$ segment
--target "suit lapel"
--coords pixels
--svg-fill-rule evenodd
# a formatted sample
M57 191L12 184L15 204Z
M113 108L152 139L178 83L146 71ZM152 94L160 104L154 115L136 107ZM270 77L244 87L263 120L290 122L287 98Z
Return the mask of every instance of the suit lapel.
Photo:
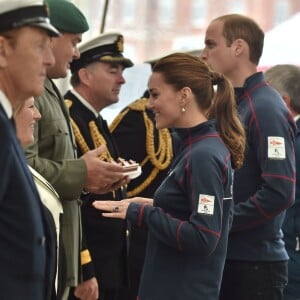
M4 110L1 104L0 105L0 111L7 120L8 126L10 130L10 135L12 142L13 149L16 154L24 172L27 179L32 189L38 198L38 195L36 187L34 183L30 172L29 171L25 157L16 135L16 131L14 119L9 119L4 111Z

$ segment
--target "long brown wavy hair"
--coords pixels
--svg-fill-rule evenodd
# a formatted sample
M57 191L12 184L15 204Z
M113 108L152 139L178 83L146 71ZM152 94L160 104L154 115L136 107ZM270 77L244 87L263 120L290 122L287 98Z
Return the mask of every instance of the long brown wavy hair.
M232 163L234 168L239 168L243 165L246 141L244 128L238 116L234 95L234 91L231 83L226 77L219 73L212 71L208 65L199 58L183 53L174 53L159 60L153 67L153 71L161 74L167 84L169 84L178 91L185 87L189 87L194 95L199 108L207 114L208 119L216 118L217 129L223 141L231 154Z

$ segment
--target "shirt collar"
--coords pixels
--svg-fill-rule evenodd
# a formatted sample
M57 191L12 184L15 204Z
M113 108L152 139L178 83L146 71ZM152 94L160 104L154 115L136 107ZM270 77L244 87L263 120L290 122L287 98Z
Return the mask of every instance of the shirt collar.
M300 118L300 114L299 114L295 116L294 117L294 121L297 122Z
M76 96L81 103L88 109L92 112L94 113L96 118L99 116L99 112L98 112L93 108L91 104L86 101L78 92L73 89L72 88L71 93Z
M0 102L9 119L12 118L12 106L10 102L3 92L0 89Z

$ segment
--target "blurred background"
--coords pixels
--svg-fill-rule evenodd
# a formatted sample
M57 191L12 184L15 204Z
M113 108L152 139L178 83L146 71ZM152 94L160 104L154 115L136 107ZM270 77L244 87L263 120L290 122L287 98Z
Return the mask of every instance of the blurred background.
M204 45L204 37L206 28L211 20L223 14L232 13L238 13L250 16L258 23L265 32L265 45L259 68L264 70L273 65L280 63L291 63L300 65L300 40L298 32L300 28L300 0L73 0L72 2L82 10L87 18L91 29L83 35L83 42L102 32L116 31L122 33L125 39L124 50L124 55L128 57L135 63L134 67L125 70L124 75L127 83L122 87L119 103L111 106L102 111L103 116L110 122L119 111L129 103L140 97L143 93L147 86L147 81L150 74L150 65L144 61L160 57L171 52L201 49ZM68 78L59 82L62 92L69 88Z

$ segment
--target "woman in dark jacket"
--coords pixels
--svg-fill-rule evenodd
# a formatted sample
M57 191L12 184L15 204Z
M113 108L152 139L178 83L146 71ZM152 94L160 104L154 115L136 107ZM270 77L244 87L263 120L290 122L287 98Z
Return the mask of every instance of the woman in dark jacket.
M218 298L227 245L228 235L232 219L232 166L238 168L242 165L245 145L245 134L236 112L232 86L224 76L211 70L203 61L190 55L177 53L165 57L158 61L149 80L150 97L148 106L153 111L157 128L173 128L181 139L169 173L156 192L153 199L137 197L121 201L117 206L115 202L94 202L95 208L108 211L102 215L114 218L125 218L138 225L147 224L149 232L145 262L137 299L144 300L166 299L213 300Z

